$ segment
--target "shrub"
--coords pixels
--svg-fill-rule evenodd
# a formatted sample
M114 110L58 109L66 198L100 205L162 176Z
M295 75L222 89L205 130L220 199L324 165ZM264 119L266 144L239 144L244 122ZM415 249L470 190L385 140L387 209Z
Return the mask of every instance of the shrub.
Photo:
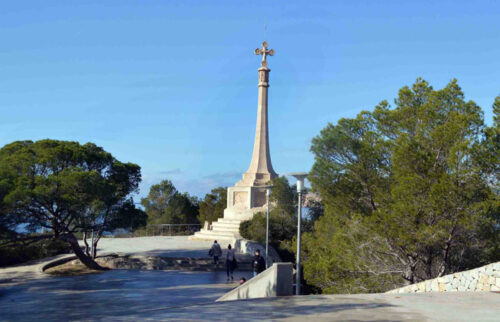
M71 248L66 242L59 240L54 240L44 240L28 245L21 245L5 247L0 247L0 267L8 266L18 264L32 260L35 260L71 252Z

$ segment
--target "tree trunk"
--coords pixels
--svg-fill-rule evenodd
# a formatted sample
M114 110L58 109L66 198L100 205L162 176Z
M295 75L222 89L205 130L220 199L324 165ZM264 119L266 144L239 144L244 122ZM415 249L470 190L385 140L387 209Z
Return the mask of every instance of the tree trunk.
M59 238L69 243L72 248L73 251L80 261L87 267L91 269L98 270L104 270L108 269L101 266L97 263L89 256L86 255L79 246L77 238L71 233L68 234L60 235Z
M89 246L87 240L87 231L85 231L84 234L83 238L85 246L85 254L88 256L90 256Z
M95 259L97 255L97 245L101 237L99 233L93 241L92 254L92 258Z

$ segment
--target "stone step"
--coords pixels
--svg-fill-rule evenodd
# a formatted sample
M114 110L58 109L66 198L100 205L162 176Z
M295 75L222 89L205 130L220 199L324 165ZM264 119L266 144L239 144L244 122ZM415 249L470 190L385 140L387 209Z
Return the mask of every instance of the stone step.
M207 237L210 239L223 239L221 238L228 239L233 239L235 238L234 233L228 232L215 232L209 231L211 232L198 232L193 236L202 237Z
M232 225L239 226L241 222L237 221L224 221L218 220L220 221L213 222L212 225L216 224L227 225Z
M239 231L233 230L227 230L211 229L213 230L209 230L199 231L206 234L215 235L232 236L233 236Z
M234 232L226 231L216 231L212 230L210 231L204 230L200 230L202 231L197 232L192 236L196 237L192 239L194 239L198 238L209 239L233 239L237 237L239 237Z
M239 230L240 225L238 223L238 225L227 223L220 223L216 222L212 224L213 230L215 230L219 228L227 228Z
M236 233L239 233L240 229L239 227L226 227L222 226L224 227L215 227L210 231L228 231Z
M226 232L216 231L210 231L206 232L199 232L194 235L196 236L200 236L211 239L225 239L229 240L232 239L239 238L239 234L238 236L235 232L224 231Z
M236 219L220 218L219 218L217 222L232 223L236 224L240 224L242 221L243 220Z
M222 226L222 227L217 226L212 229L213 232L228 232L239 233L239 227L226 227Z

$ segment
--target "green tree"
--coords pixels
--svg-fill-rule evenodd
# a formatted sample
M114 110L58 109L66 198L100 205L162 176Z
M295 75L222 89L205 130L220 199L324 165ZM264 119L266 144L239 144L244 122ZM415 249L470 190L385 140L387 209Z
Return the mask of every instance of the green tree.
M295 186L290 186L286 177L278 177L271 182L272 186L270 198L271 202L269 239L272 245L278 247L281 242L293 238L297 230L297 198ZM251 221L241 222L240 230L240 234L245 238L263 243L265 242L266 226L266 213L260 212L255 214Z
M109 153L92 143L81 145L76 142L49 140L34 141L18 141L7 145L0 149L0 217L5 231L11 236L10 240L14 243L21 241L32 241L48 238L60 239L67 242L81 262L90 268L102 269L93 259L92 255L81 250L75 234L95 230L98 236L105 230L131 225L136 225L145 220L145 214L135 208L129 196L138 189L138 185L141 179L140 167L134 164L119 162ZM26 233L13 233L20 224L24 226ZM41 229L45 230L43 234L31 234Z
M143 205L148 216L148 224L197 224L198 222L197 216L199 211L198 200L187 193L180 193L175 187L170 180L162 180L159 184L153 185L150 189L149 195L141 200L141 204Z
M224 210L227 206L227 191L225 187L217 187L219 188L212 189L210 193L206 194L203 200L199 204L199 213L198 218L199 222L203 224L205 221L212 222L217 221L218 218L222 218L224 214Z
M318 191L325 206L325 214L316 222L314 231L304 236L305 259L304 274L306 280L326 292L364 292L383 291L406 281L412 283L479 265L498 258L499 218L498 193L488 181L498 170L498 153L492 131L484 127L481 109L473 102L464 100L462 91L454 80L441 90L435 90L425 81L420 79L411 87L401 88L393 110L385 100L376 106L373 112L363 112L353 119L341 119L336 126L329 124L313 141L311 149L316 156L310 179L314 190Z

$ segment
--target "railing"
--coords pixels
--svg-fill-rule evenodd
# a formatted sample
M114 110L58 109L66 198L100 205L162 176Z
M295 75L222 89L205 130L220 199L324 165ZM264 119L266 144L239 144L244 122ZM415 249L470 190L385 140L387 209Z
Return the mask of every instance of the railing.
M134 231L120 230L122 231L116 231L110 234L106 234L106 237L124 238L137 237L160 236L180 236L191 235L200 230L201 226L200 224L152 224L145 227L140 228Z

